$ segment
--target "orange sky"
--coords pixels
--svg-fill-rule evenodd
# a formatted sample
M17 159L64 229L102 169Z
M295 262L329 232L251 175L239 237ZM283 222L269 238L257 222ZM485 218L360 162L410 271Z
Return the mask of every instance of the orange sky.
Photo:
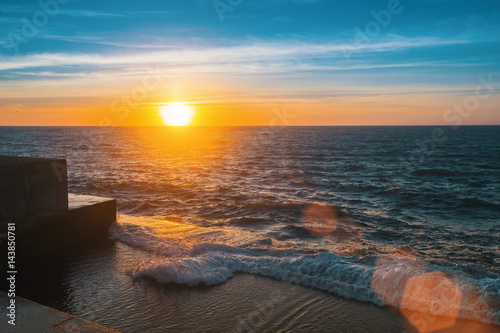
M470 83L452 87L404 85L396 87L392 84L355 83L351 79L334 77L330 83L322 82L321 77L311 82L303 81L312 74L306 75L299 80L282 81L278 78L258 75L247 77L216 74L207 75L188 73L171 75L169 68L160 70L150 67L131 76L112 72L107 75L91 74L83 76L67 76L6 82L0 82L0 126L140 126L163 125L158 109L167 102L186 102L196 108L196 114L191 125L212 126L349 125L454 125L459 121L464 125L500 124L499 99L498 89L491 92L480 85L480 80L476 78ZM469 98L475 99L477 87L485 97L470 111L460 113L452 108L456 105L461 105Z
M117 7L115 3L74 1L63 4L57 13L46 14L38 2L22 1L2 6L0 25L0 126L17 125L40 126L97 126L101 124L116 126L162 125L157 109L166 103L187 102L196 107L197 112L192 125L266 126L274 125L456 125L500 124L500 50L498 6L494 1L453 7L451 0L437 3L403 1L389 11L386 2L359 1L354 5L348 1L254 1L239 5L223 15L215 9L211 1L152 1L145 3L126 2ZM36 31L27 36L26 18L34 17L34 12L51 18L43 24L39 23Z
M160 89L142 100L126 99L128 95L109 92L109 96L67 96L53 97L43 96L43 86L41 92L35 88L28 96L11 98L12 102L3 106L0 115L0 125L7 126L138 126L164 125L158 111L164 103L179 101L189 102L197 111L191 125L206 126L262 126L339 125L453 125L460 119L467 125L500 123L497 107L500 103L499 95L493 95L472 111L461 114L454 111L444 118L447 111L453 109L453 105L462 102L466 97L454 94L405 93L397 94L383 94L382 92L364 95L353 95L338 93L334 96L320 99L301 97L262 96L257 98L250 98L236 94L217 94L187 93L177 96L166 93L164 98Z

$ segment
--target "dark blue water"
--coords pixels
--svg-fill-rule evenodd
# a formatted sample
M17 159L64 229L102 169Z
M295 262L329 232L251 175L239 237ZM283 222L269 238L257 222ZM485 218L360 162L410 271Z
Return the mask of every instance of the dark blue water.
M68 159L70 192L115 197L121 214L153 217L201 227L200 231L176 241L160 227L126 219L113 227L111 238L151 251L151 261L138 263L134 277L150 276L160 281L194 285L222 283L236 272L258 274L295 282L359 300L411 308L404 299L405 288L418 281L413 277L424 276L450 290L459 304L459 316L499 324L500 318L500 126L479 126L475 127L315 127L274 128L270 127L178 128L0 128L0 154L57 157Z

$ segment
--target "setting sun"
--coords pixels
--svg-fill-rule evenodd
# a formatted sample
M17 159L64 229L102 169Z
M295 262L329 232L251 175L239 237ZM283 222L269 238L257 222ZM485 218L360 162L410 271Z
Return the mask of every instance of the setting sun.
M190 124L194 115L195 115L194 108L184 103L175 102L177 103L171 103L160 108L159 113L164 123L169 126L185 126Z

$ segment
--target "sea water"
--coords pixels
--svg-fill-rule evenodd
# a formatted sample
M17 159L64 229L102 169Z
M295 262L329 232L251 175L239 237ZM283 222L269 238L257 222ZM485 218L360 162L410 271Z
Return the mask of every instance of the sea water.
M266 276L329 292L346 298L404 309L500 324L500 126L464 127L186 127L182 128L156 127L107 128L103 127L0 127L0 154L67 158L70 192L117 198L119 214L155 218L150 220L125 216L110 228L109 238L148 252L133 267L130 279L152 278L160 282L192 286L223 284L237 272Z

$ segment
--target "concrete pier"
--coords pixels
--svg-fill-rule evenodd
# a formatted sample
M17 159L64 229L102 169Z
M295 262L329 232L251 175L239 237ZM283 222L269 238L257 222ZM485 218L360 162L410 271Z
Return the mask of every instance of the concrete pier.
M79 235L78 237L81 241L98 238L107 237L107 232L111 224L116 221L116 200L109 198L85 195L69 194L68 199L69 210L68 213L68 222L71 233Z
M19 297L12 298L8 297L7 293L0 291L0 305L3 314L5 309L8 315L10 310L8 310L12 299L14 300L15 310L12 323L16 325L9 324L10 317L4 315L0 323L0 332L13 333L19 332L26 333L56 332L79 333L96 332L94 333L117 332L116 331L94 323L48 307L30 301Z
M12 276L8 283L10 287L3 287L7 280L0 282L3 290L8 290L12 295L0 292L0 306L4 315L0 323L0 332L21 332L25 333L52 332L116 332L106 328L62 312L14 296L15 292L22 291L22 287L16 285L16 271L32 258L37 258L82 242L106 239L108 230L111 224L116 221L116 203L114 199L84 195L68 194L67 162L63 159L55 159L7 156L0 156L0 253L5 263L9 260L9 267L3 270ZM15 326L8 323L14 318ZM9 239L9 250L6 243ZM16 305L13 309L8 307Z
M67 169L66 160L10 156L0 156L0 222L3 228L8 223L16 223L16 230L27 230L47 219L65 218L68 210Z
M109 227L116 219L116 203L114 199L89 196L68 194L67 173L67 164L65 159L55 159L9 156L0 156L0 242L6 237L8 224L15 223L16 243L17 255L21 257L33 257L45 255L69 245L91 240L96 240L107 237L107 231Z

